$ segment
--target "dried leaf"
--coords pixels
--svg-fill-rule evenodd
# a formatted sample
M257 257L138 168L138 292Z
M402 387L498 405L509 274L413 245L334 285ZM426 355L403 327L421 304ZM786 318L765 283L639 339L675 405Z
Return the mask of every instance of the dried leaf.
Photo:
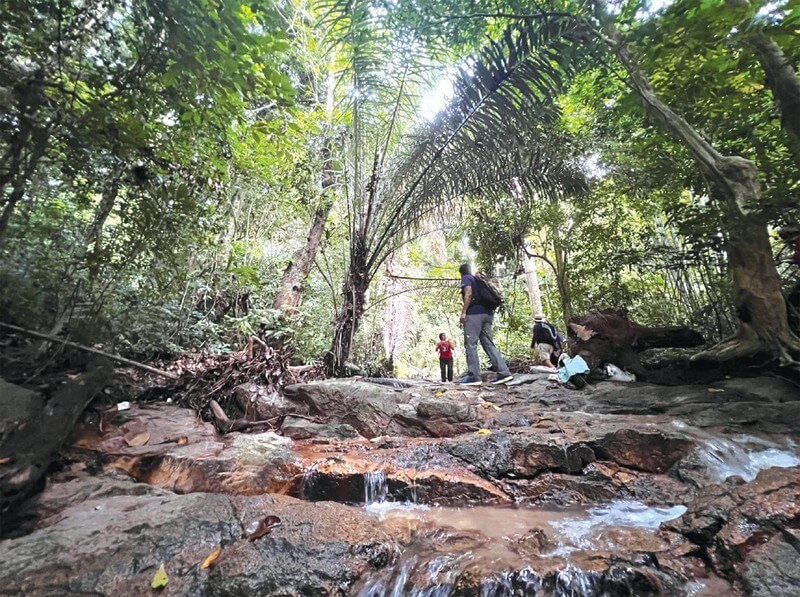
M126 436L125 439L126 443L130 446L133 447L145 445L149 440L151 436L149 431L145 431L134 435L131 437Z
M165 569L163 562L154 576L151 582L151 589L158 590L164 588L168 583L169 579Z
M200 569L206 569L213 565L219 557L222 552L222 548L219 544L205 559L200 566Z
M489 435L492 433L491 430L484 428L480 428L482 429L477 430L477 434L482 435Z
M436 391L435 393L434 391L434 396L436 397L440 397L445 393L442 391Z
M280 517L269 515L259 521L251 531L248 527L249 534L248 534L247 539L249 542L253 542L257 539L269 534L273 528L281 524Z
M487 401L481 405L485 408L492 408L497 411L501 411L501 408L491 402Z
M0 465L4 465L9 463L10 461L11 463L11 457L2 457L4 458L0 458Z
M184 436L181 436L176 439L178 445L184 445L188 443L188 437Z

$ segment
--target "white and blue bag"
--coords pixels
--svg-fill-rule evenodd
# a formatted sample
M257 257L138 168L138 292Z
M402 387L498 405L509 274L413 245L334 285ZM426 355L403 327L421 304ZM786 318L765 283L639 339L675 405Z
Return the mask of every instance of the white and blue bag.
M567 383L572 376L589 372L590 368L581 356L570 357L563 353L559 359L559 366L557 374L558 380L562 383Z

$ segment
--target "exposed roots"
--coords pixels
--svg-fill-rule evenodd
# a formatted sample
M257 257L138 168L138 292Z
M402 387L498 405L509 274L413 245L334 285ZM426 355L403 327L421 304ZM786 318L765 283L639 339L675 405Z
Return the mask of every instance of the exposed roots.
M774 338L766 342L750 329L743 327L739 334L693 356L691 361L707 361L718 362L748 360L754 360L761 358L776 359L780 367L800 372L800 340L790 334Z

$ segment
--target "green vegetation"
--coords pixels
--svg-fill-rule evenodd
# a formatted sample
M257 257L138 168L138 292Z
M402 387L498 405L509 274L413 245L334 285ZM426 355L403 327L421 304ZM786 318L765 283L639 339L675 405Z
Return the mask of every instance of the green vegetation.
M707 356L724 360L764 350L784 365L797 367L800 339L789 329L782 294L798 283L798 267L774 261L781 246L775 231L800 219L800 3L738 0L678 0L654 6L647 2L406 0L234 1L189 0L0 2L0 320L149 359L194 350L237 351L260 326L289 339L299 363L324 359L340 374L348 360L377 369L391 363L399 375L433 375L435 335L444 330L459 346L457 264L469 260L496 277L507 295L507 307L495 326L496 342L510 357L526 355L537 282L542 311L553 322L600 307L626 307L640 324L691 324L717 345Z

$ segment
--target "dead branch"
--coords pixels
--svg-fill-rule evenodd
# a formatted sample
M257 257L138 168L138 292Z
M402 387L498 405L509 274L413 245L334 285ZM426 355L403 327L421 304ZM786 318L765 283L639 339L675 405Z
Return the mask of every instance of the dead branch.
M2 322L0 322L0 327L52 342L57 343L90 353L99 355L120 363L141 369L160 376L176 380L180 377L173 373L161 370L142 363L138 362L110 353L50 335L23 328Z

